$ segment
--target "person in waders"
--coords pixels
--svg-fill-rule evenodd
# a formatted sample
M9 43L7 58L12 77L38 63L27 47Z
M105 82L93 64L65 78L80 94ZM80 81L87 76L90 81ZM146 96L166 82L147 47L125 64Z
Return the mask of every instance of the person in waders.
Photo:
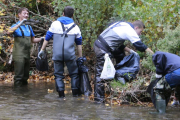
M180 96L180 61L180 56L179 56L175 54L169 53L167 52L157 51L152 57L153 62L156 68L156 78L160 79L165 76L165 81L167 82L171 89L175 89L175 98L173 102L175 106L179 104ZM157 91L154 87L155 91L155 93L158 94L155 99L156 99L156 108L159 112L160 113L165 113L166 106L170 97L169 95L168 98L165 97L166 93L167 92L163 90L165 89L163 85L159 84L159 82L157 82L156 89L157 87Z
M56 89L59 94L60 99L65 97L64 91L65 89L63 78L64 80L64 74L63 76L64 70L64 63L65 63L68 69L70 78L71 78L71 85L72 93L74 97L79 96L79 91L80 85L78 71L78 67L76 61L75 49L74 42L77 45L78 57L82 57L82 39L81 32L79 28L74 22L72 18L74 13L74 8L70 7L72 6L68 6L64 8L63 12L63 16L58 18L57 20L52 23L48 31L47 31L45 39L42 47L40 52L38 53L38 57L42 59L45 57L45 53L44 50L47 45L49 40L53 37L53 55L52 59L54 62L54 73L55 79Z
M153 55L153 51L150 49L140 40L139 35L141 35L142 32L145 27L145 26L142 21L138 20L132 23L126 22L120 22L122 21L116 22L111 25L101 33L97 39L94 44L94 51L96 55L96 65L95 74L94 93L94 100L100 103L103 102L105 97L104 84L102 80L100 78L101 73L103 69L104 61L105 63L104 57L105 53L108 53L111 58L113 57L116 59L116 63L118 63L123 59L125 55L124 51L126 51L130 53L134 53L137 54L136 52L129 48L124 45L125 40L129 40L138 51L142 52L146 51L152 53Z
M29 16L29 14L28 9L23 7L18 10L19 21L11 26L12 27L8 30L7 34L13 34L14 38L13 54L14 66L14 70L15 74L14 79L14 85L15 87L19 87L25 85L29 84L28 83L27 81L29 77L30 61L30 56L31 42L34 43L40 42L42 38L37 38L33 37L35 36L33 31L30 25L26 25L25 21L26 22Z

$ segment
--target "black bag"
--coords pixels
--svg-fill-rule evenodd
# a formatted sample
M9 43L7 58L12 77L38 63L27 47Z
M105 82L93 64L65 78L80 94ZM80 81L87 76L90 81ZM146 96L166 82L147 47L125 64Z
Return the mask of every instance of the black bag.
M48 66L47 55L45 55L45 58L43 59L38 58L38 57L37 55L36 62L36 68L40 71L48 71ZM43 41L42 39L40 43L39 41L38 48L38 54L40 52L44 39ZM46 53L46 49L45 52Z
M87 66L86 66L83 64L86 59L85 57L81 57L77 59L77 63L79 71L80 85L80 90L81 94L84 94L86 96L90 96L92 92L92 90L89 80L88 74L88 70Z
M139 68L139 63L140 59L139 55L137 55L134 53L133 53L129 55L124 57L122 61L119 63L115 65L116 72L115 77L118 81L119 78L121 78L125 79L126 82L129 82L133 80L134 79L135 79L137 72L138 74Z
M156 107L156 95L154 91L154 88L156 85L162 78L156 78L155 80L151 81L151 82L148 87L146 91L146 92L150 94L151 96L152 104L153 102L155 109ZM170 99L171 93L171 91L170 86L169 88L167 82L163 82L165 83L161 83L164 85L163 93L164 99L166 100L166 104L167 106Z

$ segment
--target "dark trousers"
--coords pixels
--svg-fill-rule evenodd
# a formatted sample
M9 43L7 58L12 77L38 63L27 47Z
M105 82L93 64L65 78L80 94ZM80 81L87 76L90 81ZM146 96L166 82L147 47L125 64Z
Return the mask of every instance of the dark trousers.
M56 88L57 92L62 91L64 91L65 90L64 81L63 82L64 77L63 72L64 74L64 63L65 63L68 69L69 75L71 79L71 89L79 89L80 85L78 71L77 62L76 64L76 59L68 61L60 61L54 60L54 72L56 84Z
M105 60L104 59L105 51L102 50L95 45L94 46L94 51L96 55L96 61L95 74L94 89L94 100L97 101L104 101L105 94L104 87L104 83L101 82L100 76L103 69L104 64Z
M94 46L94 51L96 55L96 61L95 74L94 89L94 97L95 101L104 101L105 96L105 92L104 87L105 89L104 83L101 81L100 76L103 69L104 64L105 60L104 61L104 56L106 52L99 48L95 45ZM110 53L108 53L110 57L110 58L114 57L118 63L122 60L125 55L124 51L120 51L118 54L118 51L115 55L111 56L113 55Z
M29 77L30 62L30 59L19 56L19 57L16 56L14 60L14 70L15 74L14 79L14 85L28 84L27 83L27 81Z

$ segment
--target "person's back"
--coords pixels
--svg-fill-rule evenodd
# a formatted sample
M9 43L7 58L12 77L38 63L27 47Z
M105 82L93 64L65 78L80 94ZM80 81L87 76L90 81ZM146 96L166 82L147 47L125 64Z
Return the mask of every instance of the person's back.
M58 18L56 21L54 21L49 29L46 34L46 37L40 52L39 51L38 57L44 57L44 50L49 41L53 36L53 55L52 59L54 60L54 73L56 84L56 89L59 94L59 97L65 97L64 92L65 88L63 78L64 80L64 74L63 76L64 70L64 63L65 63L67 67L69 72L69 76L71 77L71 87L73 96L78 96L79 94L80 83L79 82L78 67L77 67L75 51L74 42L77 44L78 57L82 57L82 39L80 30L78 26L73 24L75 23L74 22L72 18L74 13L74 9L72 7L68 6L66 8L65 6L63 13L63 17ZM67 30L70 29L69 31ZM72 30L71 28L72 26Z
M159 74L166 75L166 74L171 72L179 68L180 68L180 61L179 63L180 59L180 56L178 56L174 54L166 52L158 51L152 56L153 60L153 61L157 69L156 68L156 73Z
M130 43L136 43L134 42L140 41L140 39L136 32L135 33L134 26L130 23L126 22L122 22L120 21L118 22L117 22L111 25L100 34L108 44L113 50L118 48L120 46L124 44L125 40L128 40L132 42Z
M79 37L81 33L79 27L76 25L75 24L71 18L67 17L61 17L56 20L58 21L53 22L52 26L51 24L51 29L50 29L53 34L53 58L51 59L55 60L59 60L62 61L71 60L75 59L75 48L74 44L77 36L78 37ZM65 36L64 32L68 31L66 30L69 30L67 34ZM64 27L64 31L63 29Z

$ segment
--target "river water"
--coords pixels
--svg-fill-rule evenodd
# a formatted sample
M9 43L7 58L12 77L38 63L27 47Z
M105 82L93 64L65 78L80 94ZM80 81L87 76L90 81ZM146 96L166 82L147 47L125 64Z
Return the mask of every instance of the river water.
M166 112L166 114L162 115L155 114L151 114L148 112L155 112L155 109L152 107L134 107L110 106L106 106L103 104L97 104L87 98L81 97L73 98L70 92L70 87L66 86L67 91L66 92L66 99L59 99L57 93L55 89L54 81L50 82L38 81L40 82L30 82L28 86L20 89L14 89L11 83L0 82L0 120L5 119L21 119L30 119L37 120L41 119L46 120L52 120L56 119L63 120L157 120L161 119L166 120L176 120L180 119L180 107L175 107L175 108L168 106ZM54 90L54 92L51 91Z

